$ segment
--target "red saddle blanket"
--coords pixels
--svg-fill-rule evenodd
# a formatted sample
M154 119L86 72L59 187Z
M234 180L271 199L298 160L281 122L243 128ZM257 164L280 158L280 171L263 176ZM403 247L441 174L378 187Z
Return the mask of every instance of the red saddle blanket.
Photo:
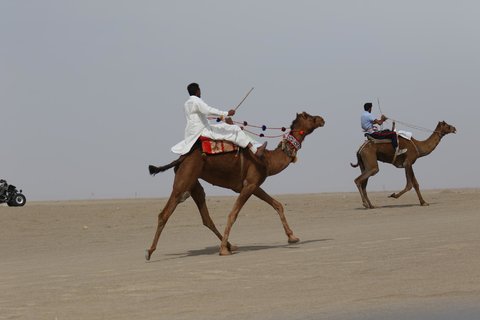
M207 154L217 154L236 151L240 148L239 147L233 143L228 141L222 140L213 140L209 138L201 136L199 139L201 143L202 149L203 152Z

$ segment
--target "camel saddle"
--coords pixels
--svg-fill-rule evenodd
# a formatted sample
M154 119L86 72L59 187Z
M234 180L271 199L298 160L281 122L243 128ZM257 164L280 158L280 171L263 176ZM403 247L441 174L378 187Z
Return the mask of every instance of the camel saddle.
M366 136L367 140L371 141L376 144L379 143L389 143L391 142L391 138L379 139L372 137L369 133L365 133L365 138ZM402 138L407 140L411 140L412 136L412 133L407 131L399 130L397 134L398 138Z
M202 152L205 154L218 154L232 152L239 150L239 146L238 146L231 142L224 140L213 140L209 138L202 136L199 138L200 144L201 142Z
M391 139L387 138L383 139L378 139L374 138L367 133L366 132L365 136L367 139L367 140L371 141L376 144L381 143L391 143Z

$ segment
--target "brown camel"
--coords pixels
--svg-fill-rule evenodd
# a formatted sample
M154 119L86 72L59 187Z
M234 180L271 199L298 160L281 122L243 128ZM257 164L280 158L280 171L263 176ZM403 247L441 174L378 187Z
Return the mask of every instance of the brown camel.
M399 144L400 148L407 148L407 152L396 157L394 156L395 152L389 140L383 140L387 143L378 143L368 140L361 146L357 152L357 164L351 164L352 168L360 166L361 174L354 181L358 188L365 208L374 208L367 195L366 186L367 188L368 179L379 171L378 161L392 164L398 168L405 168L406 178L406 186L402 191L389 195L393 198L398 198L413 187L414 187L419 199L421 205L424 206L428 205L421 195L418 183L413 172L413 165L418 158L428 155L435 149L445 135L451 133L456 133L456 129L442 120L437 126L429 138L423 141L419 141L412 138L409 140L399 136Z
M162 230L178 204L184 201L191 196L199 209L203 224L211 230L221 240L220 255L228 255L237 248L228 243L229 235L233 224L236 220L241 209L252 194L271 205L277 212L283 225L289 243L297 243L300 239L295 237L287 222L282 204L270 196L260 187L267 177L277 174L283 170L296 159L296 154L306 136L311 133L317 128L324 126L324 119L319 116L312 116L305 112L297 115L290 127L291 131L275 150L265 150L264 154L260 159L247 149L241 149L239 153L233 152L207 156L203 155L197 143L188 154L180 156L178 159L167 165L162 167L149 166L149 170L152 175L174 167L175 175L172 192L164 208L159 215L157 229L151 246L145 254L148 261L156 248ZM219 232L209 214L206 204L204 191L198 179L202 179L214 185L233 190L239 194L234 206L229 215L223 237Z

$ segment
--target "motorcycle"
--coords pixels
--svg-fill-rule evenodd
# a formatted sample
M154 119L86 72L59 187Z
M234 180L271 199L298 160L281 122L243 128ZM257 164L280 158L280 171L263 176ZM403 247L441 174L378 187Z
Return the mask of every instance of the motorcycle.
M17 190L17 188L13 185L8 185L6 181L4 180L0 180L0 203L7 203L8 206L12 206L15 207L20 206L24 206L26 202L26 197L22 194L22 190Z

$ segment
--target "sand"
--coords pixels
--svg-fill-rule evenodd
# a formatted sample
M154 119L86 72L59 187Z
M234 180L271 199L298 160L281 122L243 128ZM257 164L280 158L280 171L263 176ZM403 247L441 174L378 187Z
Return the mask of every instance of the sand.
M424 196L431 206L419 207L415 193L411 191L398 200L387 198L388 192L370 193L372 201L381 208L370 210L363 209L358 193L283 195L275 197L284 204L288 220L300 243L289 246L277 215L267 204L252 198L240 214L231 234L230 241L239 246L239 251L228 257L218 256L219 241L202 223L193 201L189 199L178 207L165 228L156 251L149 263L144 260L144 250L150 245L155 229L157 216L167 199L146 199L56 202L30 202L23 208L0 207L0 319L315 319L480 319L480 190L476 189L424 191ZM235 197L210 197L207 202L212 216L221 232Z

